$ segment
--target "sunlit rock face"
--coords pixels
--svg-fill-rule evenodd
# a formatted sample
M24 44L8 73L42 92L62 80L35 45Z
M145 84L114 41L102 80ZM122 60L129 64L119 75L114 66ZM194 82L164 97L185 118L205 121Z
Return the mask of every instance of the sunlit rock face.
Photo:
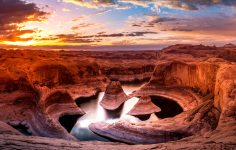
M128 98L126 94L124 92L119 81L111 81L107 87L106 92L105 90L105 94L100 104L101 104L102 107L108 110L115 110L119 108Z
M45 65L37 66L34 71L33 77L33 81L34 83L38 83L42 85L43 86L47 85L45 86L51 87L56 85L60 85L73 84L74 82L72 74L70 72L65 66L57 64L47 64Z
M37 146L63 147L68 143L77 148L84 144L95 150L98 143L93 144L78 142L73 133L75 126L85 127L105 139L127 143L138 144L155 144L147 145L128 146L132 149L159 148L169 149L173 148L180 149L186 148L193 149L199 149L203 148L216 149L222 148L231 149L235 148L236 134L235 116L236 108L235 98L236 76L236 66L234 56L235 50L228 47L217 47L185 45L174 45L159 51L141 52L59 52L46 52L43 56L41 51L2 51L0 59L0 129L0 139L14 143L20 147L24 147L21 141L32 143L37 143ZM144 113L149 106L139 105L139 109L135 109L140 97L147 96L151 98L152 106L160 107L161 111L152 114L145 122L126 114L133 109L138 113ZM99 93L105 92L104 96L100 95L99 100L94 103L90 102L85 105L80 104L76 101L83 97L91 97ZM122 106L119 112L119 118L115 117L108 119L112 114L103 109L108 106L112 109L117 109ZM132 84L147 80L146 84L132 90L122 85L123 83ZM115 149L127 148L127 145L119 143L105 143ZM101 105L103 100L109 102L116 101L111 104ZM55 138L75 140L75 142L60 140ZM53 141L47 138L41 138L36 136L47 137L54 137ZM88 114L88 107L93 108L93 112ZM23 136L25 135L34 135L34 138Z

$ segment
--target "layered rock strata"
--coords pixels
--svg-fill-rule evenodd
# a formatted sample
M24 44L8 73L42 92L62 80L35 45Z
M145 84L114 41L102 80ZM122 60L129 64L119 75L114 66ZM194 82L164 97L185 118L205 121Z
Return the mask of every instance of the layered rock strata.
M119 81L111 81L107 87L106 92L105 90L105 94L101 102L100 101L100 105L104 108L108 110L115 110L119 108L128 98L129 97L125 94Z

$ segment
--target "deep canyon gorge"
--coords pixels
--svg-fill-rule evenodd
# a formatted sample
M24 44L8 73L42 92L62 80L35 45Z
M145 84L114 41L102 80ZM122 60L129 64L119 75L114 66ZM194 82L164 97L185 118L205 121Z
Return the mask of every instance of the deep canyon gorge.
M111 149L236 149L236 46L224 46L220 47L199 45L186 45L182 44L170 46L161 50L153 51L60 51L21 50L11 51L0 49L0 149Z

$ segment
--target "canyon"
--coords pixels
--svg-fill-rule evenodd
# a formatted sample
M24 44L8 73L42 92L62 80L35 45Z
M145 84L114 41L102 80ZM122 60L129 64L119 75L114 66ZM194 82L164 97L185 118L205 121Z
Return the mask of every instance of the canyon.
M177 44L155 51L53 51L31 50L19 50L13 51L1 49L0 53L0 149L103 149L235 149L236 143L236 46L217 47L213 46ZM77 130L76 125L90 119L95 116L96 119L86 124L86 130L97 136L96 140L80 140L75 134ZM117 111L121 112L118 117L110 122L103 118L103 110L110 114L117 115ZM88 102L95 111L88 113ZM122 119L122 111L124 116L128 115L129 119ZM132 91L130 86L136 87Z

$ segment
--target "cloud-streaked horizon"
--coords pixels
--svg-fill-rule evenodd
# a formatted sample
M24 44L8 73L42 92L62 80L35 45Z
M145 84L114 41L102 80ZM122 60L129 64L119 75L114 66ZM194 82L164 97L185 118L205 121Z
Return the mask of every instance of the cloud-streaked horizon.
M163 7L179 9L190 10L198 10L199 8L199 6L210 6L219 5L232 6L236 6L236 1L232 0L87 0L89 1L81 0L60 0L63 2L72 3L81 6L90 8L109 7L122 8L126 8L133 7L130 5L136 5L141 6L148 7L148 5L154 5L158 7Z
M168 45L180 43L218 45L226 43L236 43L235 34L236 36L236 1L232 0L140 0L53 0L49 1L41 0L0 0L0 45L9 47L11 45L22 46L36 46L40 47L44 46L76 47L90 46L99 47L125 47L134 47L140 45L144 48L156 45Z

